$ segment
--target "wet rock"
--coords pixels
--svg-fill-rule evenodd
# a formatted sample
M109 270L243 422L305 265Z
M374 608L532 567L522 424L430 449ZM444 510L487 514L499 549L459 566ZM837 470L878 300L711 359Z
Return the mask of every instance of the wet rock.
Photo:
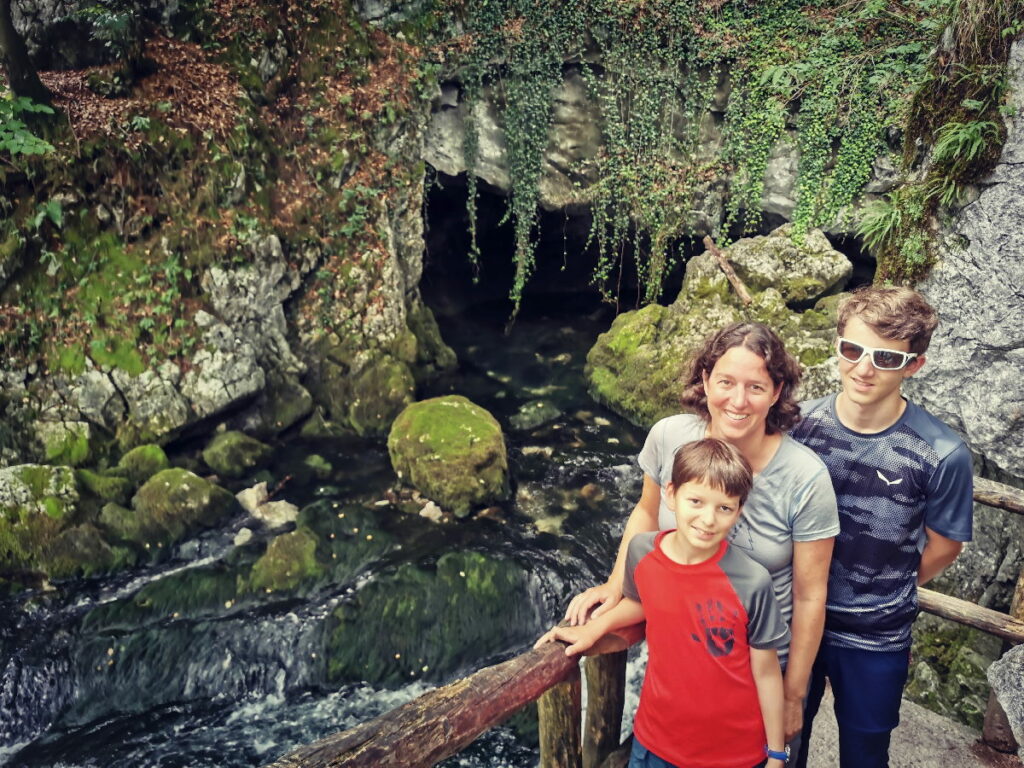
M443 516L443 511L434 501L429 501L418 511L418 515L434 522L440 522Z
M561 410L551 402L546 400L535 400L525 404L511 417L509 421L512 428L521 431L529 431L556 419L562 414Z
M132 506L138 518L138 537L133 540L145 545L164 545L176 542L204 528L215 526L239 507L231 493L184 469L172 468L160 472L151 478L141 487L132 500Z
M277 536L269 544L266 551L254 564L245 589L249 591L276 591L293 589L303 582L317 578L325 572L325 568L316 560L317 536L307 528L301 527L294 531Z
M400 480L413 486L445 508L460 516L465 516L475 507L506 498L508 493L508 468L505 444L499 424L489 412L461 396L455 395L426 400L409 405L394 421L388 439L388 448L392 464Z
M241 478L262 466L267 462L272 454L272 449L263 443L238 431L228 431L215 436L202 451L203 459L210 468L219 475L230 478Z
M51 576L59 578L81 574L86 576L99 572L109 571L129 557L124 553L118 554L104 539L95 526L87 523L63 530L47 548L46 559L47 569Z

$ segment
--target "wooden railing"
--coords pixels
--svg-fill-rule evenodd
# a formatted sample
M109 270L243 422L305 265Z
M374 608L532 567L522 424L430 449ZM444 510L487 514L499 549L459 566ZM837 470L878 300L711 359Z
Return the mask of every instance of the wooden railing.
M588 685L587 720L581 733L581 678L578 660L565 655L563 644L551 643L429 692L377 718L297 749L265 768L334 768L376 766L426 767L460 751L485 731L499 723L530 702L539 701L541 767L594 768L626 764L619 747L627 648L641 638L644 631L638 625L605 637L592 650L583 663ZM927 589L919 589L919 604L923 611L996 635L1011 644L1024 643L1024 573L1022 569L1009 615ZM979 503L1024 515L1024 491L975 477L974 498ZM1004 752L1015 748L1001 709L992 696L986 716L983 739Z

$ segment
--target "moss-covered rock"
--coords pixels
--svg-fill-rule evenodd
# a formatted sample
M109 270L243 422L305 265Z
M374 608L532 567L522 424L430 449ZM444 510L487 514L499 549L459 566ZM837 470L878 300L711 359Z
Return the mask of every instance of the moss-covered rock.
M133 484L137 488L154 475L170 466L168 458L162 447L156 444L144 444L130 450L122 456L118 463L117 467L125 472L127 477Z
M76 467L85 464L90 458L92 452L91 448L92 430L87 422L56 422L44 421L36 423L36 434L43 447L43 458L50 464Z
M295 530L278 536L271 541L265 553L254 563L249 577L238 591L268 591L291 590L303 582L315 579L324 574L326 570L317 560L316 553L318 539L312 531L305 527L300 527Z
M108 475L86 469L75 470L75 476L81 488L87 491L98 498L106 502L114 502L118 504L126 504L137 486L126 477L121 477L114 474Z
M845 255L835 250L821 230L811 230L804 235L803 242L798 244L791 239L793 224L785 224L767 235L740 239L723 253L752 294L771 288L777 290L787 304L811 301L828 293L835 293L842 289L852 272L852 265ZM687 264L686 281L698 282L706 280L725 290L729 290L727 279L711 252L705 252L691 259Z
M330 477L334 470L333 465L323 457L318 454L309 454L303 461L303 465L309 470L313 477L319 480L324 480Z
M310 381L310 389L319 404L323 405L331 422L365 436L384 435L399 412L412 401L415 384L410 365L416 355L416 341L410 332L384 349L358 349L352 339L344 341L334 336L323 337L316 345L313 354L316 360Z
M410 405L394 421L388 439L388 448L392 464L400 479L414 486L431 499L459 515L466 515L473 507L505 499L508 493L508 470L506 449L500 426L490 413L462 396L455 395L424 400Z
M128 538L141 544L161 546L175 542L206 527L212 527L238 508L236 501L230 492L211 483L184 469L172 468L160 472L148 480L138 491L131 502L136 515L137 529L134 537Z
M273 369L267 373L267 383L259 410L259 415L262 426L261 436L280 433L294 425L310 414L314 406L312 396L298 381L294 376Z
M329 675L335 681L365 681L397 686L415 678L440 679L489 655L518 646L536 634L541 622L537 601L530 599L529 577L518 564L472 552L450 552L440 557L432 568L406 564L391 574L384 574L362 588L352 602L344 603L335 612L336 623L329 640Z
M1000 653L1000 641L993 636L931 616L921 616L915 624L910 678L905 693L908 698L938 713L978 729L982 727L989 694L986 669Z
M87 523L62 530L46 548L44 563L47 571L52 577L64 578L80 574L85 575L108 571L130 559L124 551L117 552L106 542L97 528L91 524Z
M679 412L683 376L688 359L697 345L713 330L743 318L739 306L724 300L717 295L711 295L698 305L688 307L679 301L670 307L650 305L640 310L624 313L616 318L608 332L600 335L588 354L585 375L591 395L597 400L636 424L648 426L665 416Z
M670 307L652 305L618 316L607 333L600 335L588 355L585 374L591 396L636 424L648 427L660 418L678 412L682 386L681 378L694 351L708 335L725 325L742 320L760 321L775 330L809 375L801 388L800 397L814 397L833 390L838 382L831 360L835 299L820 300L814 309L801 313L790 308L787 302L802 302L826 292L838 290L850 274L850 265L846 257L832 249L821 233L808 233L805 246L798 247L789 240L784 226L769 236L739 241L725 252L731 262L735 253L744 266L743 276L753 297L750 305L744 308L710 253L690 259L680 294Z
M272 456L272 449L256 439L237 431L227 431L214 437L203 450L202 455L207 465L219 475L230 478L240 478L264 465Z
M414 374L417 380L426 379L440 372L454 369L457 365L456 353L443 341L435 317L431 311L418 296L408 307L407 320L410 331L414 334L417 342Z
M0 469L0 573L11 570L45 570L46 553L49 546L71 520L79 498L73 470L68 467L53 467L38 465L22 465Z

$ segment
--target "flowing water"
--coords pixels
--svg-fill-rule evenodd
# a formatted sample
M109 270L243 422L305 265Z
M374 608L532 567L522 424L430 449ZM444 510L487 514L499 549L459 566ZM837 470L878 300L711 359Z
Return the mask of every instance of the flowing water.
M252 566L275 533L257 529L252 541L236 544L236 533L253 522L243 516L177 548L168 559L115 576L78 580L0 602L0 765L123 768L145 766L235 767L263 765L291 749L380 714L434 687L522 652L556 618L570 595L607 574L625 516L639 492L640 475L633 462L644 434L595 404L586 393L582 374L586 351L611 319L607 311L591 306L589 315L566 303L556 313L520 317L508 335L503 334L504 311L468 313L441 330L460 358L460 372L434 384L423 396L457 392L488 408L504 426L514 483L514 499L478 518L446 523L429 522L388 491L395 481L382 440L333 439L285 441L269 471L273 483L290 477L280 496L302 506L300 522L316 535L320 571L287 589L257 589ZM463 766L525 766L537 764L528 726L496 728L447 764ZM315 452L333 468L314 477L303 460ZM492 582L512 585L505 604L487 597Z

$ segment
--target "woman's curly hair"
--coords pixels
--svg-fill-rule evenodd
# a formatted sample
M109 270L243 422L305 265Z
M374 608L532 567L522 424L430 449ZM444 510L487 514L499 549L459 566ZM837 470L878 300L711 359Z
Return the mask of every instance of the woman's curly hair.
M704 374L709 376L718 360L731 348L741 346L760 356L764 360L769 375L775 387L781 385L779 398L769 411L766 421L766 433L771 434L787 431L801 419L800 410L795 398L801 375L799 363L786 350L778 335L764 324L753 322L738 322L724 327L710 336L695 353L691 361L682 397L682 405L706 419L710 418L703 381Z

